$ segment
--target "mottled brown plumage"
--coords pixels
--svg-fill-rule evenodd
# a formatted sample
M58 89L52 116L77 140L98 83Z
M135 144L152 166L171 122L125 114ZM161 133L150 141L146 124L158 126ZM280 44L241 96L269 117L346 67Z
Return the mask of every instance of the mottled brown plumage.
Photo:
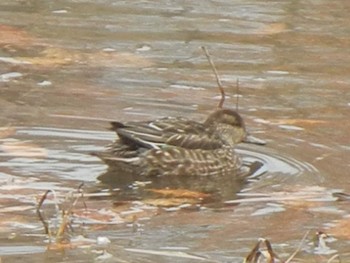
M101 153L95 154L98 156L113 169L118 169L146 176L162 176L171 175L188 176L199 175L203 176L235 173L241 166L241 161L233 149L236 144L245 140L247 135L242 117L237 112L227 109L220 109L209 115L205 122L201 123L179 117L171 117L159 119L153 121L121 123L117 122L112 122L112 129L117 133L118 137L116 141L108 147L106 151ZM255 143L263 143L260 141L255 141Z

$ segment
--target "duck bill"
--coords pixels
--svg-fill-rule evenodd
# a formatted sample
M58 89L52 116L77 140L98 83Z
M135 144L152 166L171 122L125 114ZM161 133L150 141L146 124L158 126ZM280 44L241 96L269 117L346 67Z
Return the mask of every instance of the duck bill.
M247 143L261 145L265 145L266 143L267 142L263 140L255 137L251 135L248 134L243 140L244 143Z

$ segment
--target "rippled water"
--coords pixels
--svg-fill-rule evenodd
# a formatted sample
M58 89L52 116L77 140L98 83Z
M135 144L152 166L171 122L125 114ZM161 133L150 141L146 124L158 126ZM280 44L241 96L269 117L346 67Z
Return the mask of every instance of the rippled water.
M71 129L35 127L17 127L15 138L4 139L2 144L3 152L1 156L6 160L0 166L11 170L13 175L21 177L36 177L44 174L47 180L43 185L43 180L33 182L29 187L37 189L61 189L70 185L75 182L95 183L97 178L107 185L102 188L126 188L137 180L144 180L149 181L151 179L120 176L114 171L106 168L99 159L91 155L92 152L101 151L104 147L97 146L96 143L107 144L115 139L115 135L111 132ZM236 152L242 156L244 164L252 169L249 181L257 180L266 173L270 176L286 177L304 175L308 173L316 176L318 171L311 165L289 157L283 157L264 147L249 147L243 144ZM230 177L209 179L205 178L194 178L192 182L188 177L183 180L169 181L171 178L160 178L158 182L153 182L150 187L162 188L166 187L192 189L208 192L214 191L221 192L223 201L235 198L237 192L241 190L244 183Z
M348 26L350 4L346 1L203 1L199 4L186 1L81 1L4 1L0 3L0 150L0 214L9 219L0 224L2 260L36 262L46 260L67 262L79 260L88 261L101 255L93 251L100 246L85 250L81 248L67 249L64 255L46 250L47 238L35 212L39 197L48 189L56 191L59 196L74 190L84 181L86 193L108 193L109 186L96 179L106 172L107 167L89 153L100 149L114 139L114 134L106 130L109 120L142 120L167 116L184 116L200 121L215 108L219 100L215 79L201 47L206 46L211 54L227 92L226 107L235 107L238 92L239 108L251 133L267 140L268 144L262 148L240 145L237 149L247 165L260 164L247 184L232 186L224 179L216 187L224 198L221 206L195 209L167 209L142 215L138 227L121 224L106 224L99 228L90 227L83 235L90 239L105 235L112 241L106 250L113 259L119 258L131 262L190 262L200 259L189 256L205 257L209 262L241 262L260 236L269 238L279 255L286 256L294 251L305 232L310 229L308 243L316 231L323 230L338 238L331 246L342 255L346 251L350 235L347 231L348 202L337 202L333 196L335 192L349 192L349 117L350 97L349 88L350 42ZM117 196L89 200L91 209L103 207L114 211L117 201L124 194L119 191ZM298 258L315 261L311 244L307 243Z

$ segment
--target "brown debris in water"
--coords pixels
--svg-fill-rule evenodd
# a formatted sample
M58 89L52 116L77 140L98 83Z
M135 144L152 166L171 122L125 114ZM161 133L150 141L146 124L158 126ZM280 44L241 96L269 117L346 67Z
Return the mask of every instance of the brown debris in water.
M183 205L193 205L200 204L204 201L212 198L212 196L206 193L184 189L147 189L145 190L157 196L154 198L148 198L142 201L146 204L158 207L177 207Z
M180 198L199 199L203 199L208 198L212 195L201 192L193 191L185 189L148 189L146 190L161 196L168 197Z

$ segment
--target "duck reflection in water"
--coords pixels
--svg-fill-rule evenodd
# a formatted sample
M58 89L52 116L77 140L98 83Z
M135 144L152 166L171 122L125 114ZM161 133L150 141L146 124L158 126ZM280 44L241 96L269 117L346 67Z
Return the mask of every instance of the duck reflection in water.
M242 118L236 111L229 109L219 109L214 112L202 123L194 121L181 117L170 117L158 119L151 121L122 123L113 121L111 129L117 133L117 140L107 147L106 151L93 154L103 160L109 167L108 172L98 177L101 181L112 187L124 187L135 181L152 181L151 188L180 188L210 193L219 192L221 196L239 191L246 178L252 172L244 166L240 157L234 150L235 145L242 142L262 144L266 142L248 135Z

